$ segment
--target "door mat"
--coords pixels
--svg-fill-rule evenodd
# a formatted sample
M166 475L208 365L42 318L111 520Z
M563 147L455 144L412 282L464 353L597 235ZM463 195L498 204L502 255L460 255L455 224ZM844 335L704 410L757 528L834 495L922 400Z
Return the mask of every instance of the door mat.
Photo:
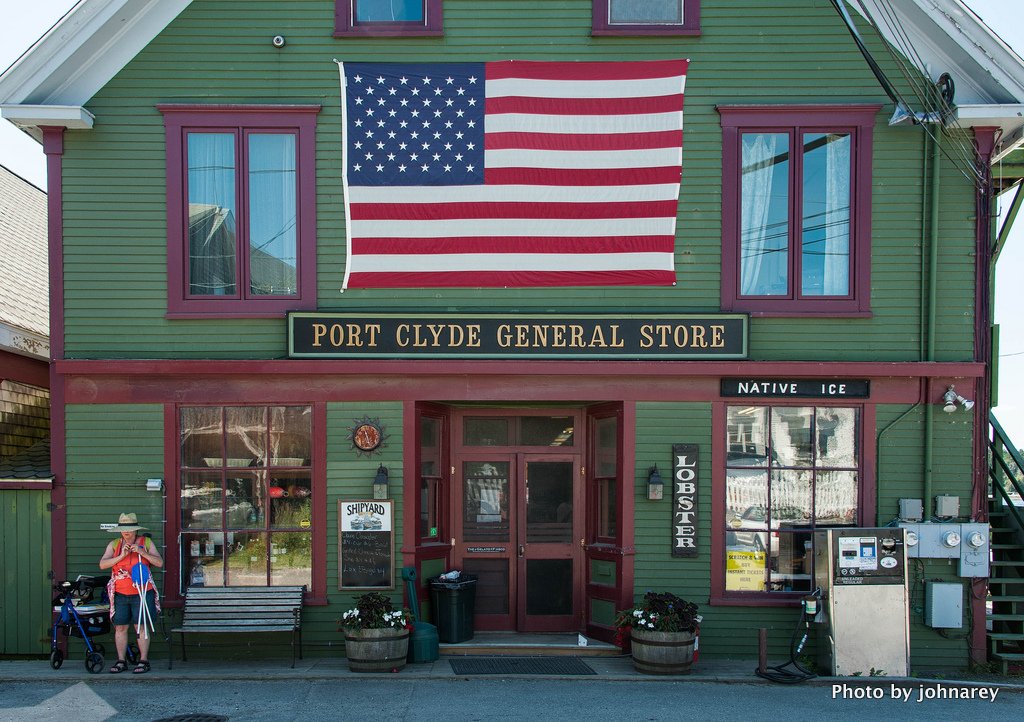
M498 674L517 675L596 675L595 671L577 657L461 657L448 660L455 674L478 675Z

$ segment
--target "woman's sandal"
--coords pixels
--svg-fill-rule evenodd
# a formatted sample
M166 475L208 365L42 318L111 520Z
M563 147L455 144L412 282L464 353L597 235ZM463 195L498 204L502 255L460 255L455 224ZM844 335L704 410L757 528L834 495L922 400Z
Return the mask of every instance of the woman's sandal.
M125 660L119 660L109 669L109 673L114 674L122 673L127 670L127 664Z
M145 660L140 660L134 669L132 674L142 674L146 673L150 671L150 663Z

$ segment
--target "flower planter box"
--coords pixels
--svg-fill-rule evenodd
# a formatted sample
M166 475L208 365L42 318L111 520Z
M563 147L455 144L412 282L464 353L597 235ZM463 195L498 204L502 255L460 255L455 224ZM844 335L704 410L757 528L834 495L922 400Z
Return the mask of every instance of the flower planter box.
M400 670L406 665L410 632L405 628L383 628L375 629L345 630L346 653L350 670L354 672L386 672Z
M649 674L668 675L681 675L690 673L697 645L698 633L688 632L667 632L644 630L633 628L630 634L631 648L635 667L638 671Z

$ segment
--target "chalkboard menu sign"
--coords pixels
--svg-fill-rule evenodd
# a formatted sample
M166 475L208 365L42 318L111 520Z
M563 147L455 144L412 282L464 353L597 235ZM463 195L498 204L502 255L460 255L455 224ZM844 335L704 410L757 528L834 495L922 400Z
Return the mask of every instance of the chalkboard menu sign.
M393 500L338 500L339 534L338 548L339 566L339 589L394 589L394 545Z

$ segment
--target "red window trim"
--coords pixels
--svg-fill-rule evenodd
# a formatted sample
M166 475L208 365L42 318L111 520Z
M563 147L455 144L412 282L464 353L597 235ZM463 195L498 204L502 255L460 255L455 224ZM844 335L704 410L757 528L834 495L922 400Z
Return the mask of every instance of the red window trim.
M725 514L726 458L725 431L727 419L727 406L737 403L735 399L712 403L712 438L711 587L709 601L713 606L746 606L769 607L795 606L806 592L753 592L725 591ZM874 404L824 403L825 399L805 399L788 403L775 399L766 399L760 405L783 406L797 406L801 405L858 407L861 412L860 440L861 448L861 467L860 498L858 506L857 526L872 526L876 524L877 493L875 432L876 426L876 410Z
M683 0L683 22L677 25L659 24L610 24L609 19L609 5L612 0L593 0L592 19L592 36L653 36L657 35L676 36L697 36L701 34L700 21L700 0Z
M430 36L439 37L444 35L443 26L443 0L424 0L424 23L399 22L379 23L355 23L354 4L359 0L335 0L335 24L334 37L350 37L354 36L371 37L416 36Z
M327 537L326 428L327 430L326 402L300 402L283 404L269 403L219 403L215 404L185 403L164 405L164 477L166 481L164 542L166 550L165 559L165 602L168 607L175 608L182 606L184 596L180 587L181 571L181 551L177 543L166 541L178 539L181 533L180 482L180 412L181 407L210 406L221 408L229 406L248 406L307 405L312 408L311 449L311 478L313 503L312 508L312 588L306 591L304 603L310 606L325 606L328 602L326 589Z
M289 310L316 308L316 187L315 164L316 116L320 109L320 105L196 105L160 104L155 107L163 114L165 127L167 175L167 318L246 317L276 317ZM187 255L186 225L184 220L186 165L185 133L191 130L215 130L227 128L236 130L241 134L254 130L277 130L295 132L297 153L298 243L297 296L253 298L192 298L188 297L185 259Z
M722 265L721 306L723 311L744 311L760 315L800 316L804 315L855 316L863 317L870 314L870 269L873 132L876 114L882 106L871 105L741 106L719 106L722 130ZM741 297L739 293L740 137L744 131L790 132L797 128L804 130L840 130L853 133L853 141L851 190L854 206L851 216L851 294L842 298L767 298Z

